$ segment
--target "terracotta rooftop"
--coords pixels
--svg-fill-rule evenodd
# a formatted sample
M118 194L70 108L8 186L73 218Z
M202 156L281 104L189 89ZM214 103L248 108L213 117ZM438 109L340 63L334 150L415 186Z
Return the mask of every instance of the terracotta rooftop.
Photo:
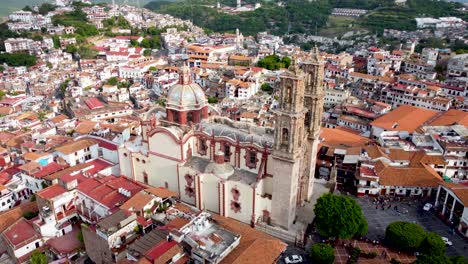
M120 207L121 209L137 211L140 211L154 199L152 196L143 192L138 192L121 206Z
M268 235L249 226L233 219L224 217L218 215L212 214L213 217L219 226L225 229L241 236L240 244L219 263L224 264L248 264L271 263L276 263L276 261L281 254L286 248L287 244L278 239ZM259 256L261 256L261 263L260 261Z
M40 236L33 227L31 223L27 219L21 218L5 230L3 234L8 243L9 243L14 247L19 247L35 240L42 238Z
M419 127L436 115L436 111L426 109L407 105L403 105L390 112L378 118L369 124L386 130L393 131L406 131L412 133Z
M460 110L455 109L451 109L445 112L442 112L434 117L427 125L432 126L450 126L455 124L459 124L464 126L468 126L468 112L467 112Z
M367 138L339 129L325 128L321 128L321 133L319 137L323 139L321 143L322 145L330 147L342 147L347 148L352 147L363 146L372 140Z
M176 193L169 190L165 188L161 187L150 187L152 188L145 189L145 191L154 195L161 198L175 197L179 196Z
M468 186L463 185L459 184L444 182L443 182L439 184L449 189L458 197L465 207L468 207Z
M397 186L420 187L437 187L442 181L441 177L430 167L426 165L422 165L422 167L401 167L379 166L375 167L377 174L380 178L379 183L384 186Z
M51 186L50 186L36 193L37 196L42 198L48 200L52 199L58 196L67 192L67 191L63 186L56 184Z
M61 146L54 149L57 151L67 155L86 148L96 144L98 143L94 140L90 139L81 139L83 140L78 140Z

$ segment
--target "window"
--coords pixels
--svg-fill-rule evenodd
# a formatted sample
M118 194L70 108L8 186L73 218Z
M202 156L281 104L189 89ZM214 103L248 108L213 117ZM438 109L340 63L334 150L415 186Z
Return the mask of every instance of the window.
M287 128L283 128L282 131L282 145L287 145L285 146L289 145L289 132Z
M199 139L198 146L198 153L201 155L206 155L207 151L207 143L205 139Z
M145 172L143 172L143 182L146 184L148 184L148 174Z
M230 153L230 148L229 144L224 144L224 155L225 161L230 161L231 151Z
M251 164L255 164L257 159L257 153L254 151L250 151L249 160L249 161Z

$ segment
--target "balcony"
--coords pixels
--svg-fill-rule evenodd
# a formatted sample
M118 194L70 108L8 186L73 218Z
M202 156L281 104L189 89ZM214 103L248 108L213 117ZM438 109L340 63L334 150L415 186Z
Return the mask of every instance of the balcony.
M71 216L76 215L77 211L73 205L72 208L68 210L62 211L64 212L59 212L56 214L56 218L58 221L64 218L67 218Z

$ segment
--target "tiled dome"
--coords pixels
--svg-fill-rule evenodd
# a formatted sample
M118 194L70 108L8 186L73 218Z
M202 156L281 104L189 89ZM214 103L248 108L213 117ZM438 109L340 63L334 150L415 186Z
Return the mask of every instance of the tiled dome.
M182 67L180 75L180 80L178 84L176 84L169 90L166 103L166 107L171 109L178 110L188 111L193 110L198 110L204 107L207 103L204 91L202 89L198 84L191 82L190 77L190 69L187 67Z

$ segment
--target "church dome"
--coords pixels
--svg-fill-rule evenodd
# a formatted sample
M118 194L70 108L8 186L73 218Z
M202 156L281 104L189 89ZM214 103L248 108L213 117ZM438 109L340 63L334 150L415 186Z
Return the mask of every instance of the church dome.
M187 67L182 67L179 79L179 83L171 87L168 93L167 97L166 106L167 108L182 111L198 110L202 108L207 105L207 102L204 91L202 89L198 84L192 82L190 76L190 69Z

